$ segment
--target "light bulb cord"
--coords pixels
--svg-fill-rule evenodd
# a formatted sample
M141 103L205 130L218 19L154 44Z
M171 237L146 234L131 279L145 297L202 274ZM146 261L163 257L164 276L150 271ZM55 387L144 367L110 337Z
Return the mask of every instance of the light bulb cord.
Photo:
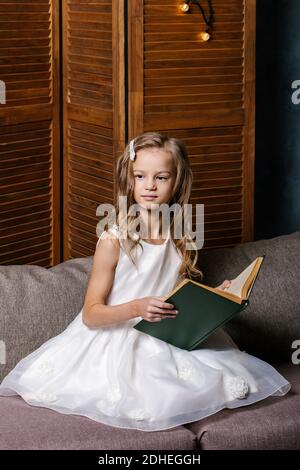
M214 19L214 12L212 6L211 0L207 0L208 5L209 9L209 17L207 18L206 14L199 0L187 0L186 3L188 4L192 3L196 4L199 8L201 12L203 19L207 27L206 32L211 32L212 28L212 24Z

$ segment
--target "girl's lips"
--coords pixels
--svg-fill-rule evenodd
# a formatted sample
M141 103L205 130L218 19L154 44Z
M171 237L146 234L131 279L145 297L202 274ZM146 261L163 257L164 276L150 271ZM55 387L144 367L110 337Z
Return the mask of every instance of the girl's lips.
M142 196L143 198L148 199L154 199L158 196Z

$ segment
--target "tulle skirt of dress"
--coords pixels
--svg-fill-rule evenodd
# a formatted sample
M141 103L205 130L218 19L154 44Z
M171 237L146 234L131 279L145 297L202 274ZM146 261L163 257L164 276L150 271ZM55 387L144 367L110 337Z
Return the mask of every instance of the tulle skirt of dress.
M63 332L45 343L18 363L4 379L0 387L0 395L19 395L32 406L46 407L61 413L81 415L111 426L146 431L158 431L195 421L215 413L224 408L234 408L252 404L271 395L285 395L291 386L272 366L257 358L239 350L226 333L220 329L193 351L183 350L138 331L132 327L141 318L135 318L121 324L94 329L89 328L82 323L82 310Z

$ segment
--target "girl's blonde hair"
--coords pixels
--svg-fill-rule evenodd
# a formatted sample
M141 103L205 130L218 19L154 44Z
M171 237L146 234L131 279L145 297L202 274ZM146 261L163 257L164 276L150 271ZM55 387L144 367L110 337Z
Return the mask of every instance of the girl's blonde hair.
M158 148L170 153L172 157L174 166L176 169L176 178L169 206L175 203L181 206L180 222L182 225L185 214L185 204L188 204L191 192L193 177L189 162L187 150L183 142L178 139L169 137L155 132L148 132L139 136L134 139L134 150L136 154L140 149L151 148ZM136 203L134 196L134 184L133 163L130 159L130 144L128 144L125 149L124 153L119 157L116 167L116 183L117 187L115 204L116 212L116 218L119 222L120 230L122 234L122 221L120 217L119 196L127 196L126 228L137 218L129 213L129 207ZM191 277L203 277L202 271L199 270L196 265L198 258L198 254L196 244L191 238L184 234L183 238L174 240L173 235L177 217L171 210L170 223L170 237L174 244L177 250L182 256L182 264L180 268L179 273L182 277L186 276ZM143 247L140 243L140 238L134 240L127 233L122 240L122 244L123 248L133 263L135 263L132 253L138 243L143 250ZM186 250L187 243L196 248L192 250Z

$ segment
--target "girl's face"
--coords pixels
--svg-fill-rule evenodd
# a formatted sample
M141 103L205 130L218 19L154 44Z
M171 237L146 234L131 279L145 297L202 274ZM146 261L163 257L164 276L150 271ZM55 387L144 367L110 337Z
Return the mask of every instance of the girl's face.
M136 158L133 163L134 185L134 198L136 202L143 207L149 209L155 205L167 203L171 200L172 192L175 181L175 171L173 161L170 153L158 148L148 148L139 150L136 154ZM153 195L153 198L148 197Z

